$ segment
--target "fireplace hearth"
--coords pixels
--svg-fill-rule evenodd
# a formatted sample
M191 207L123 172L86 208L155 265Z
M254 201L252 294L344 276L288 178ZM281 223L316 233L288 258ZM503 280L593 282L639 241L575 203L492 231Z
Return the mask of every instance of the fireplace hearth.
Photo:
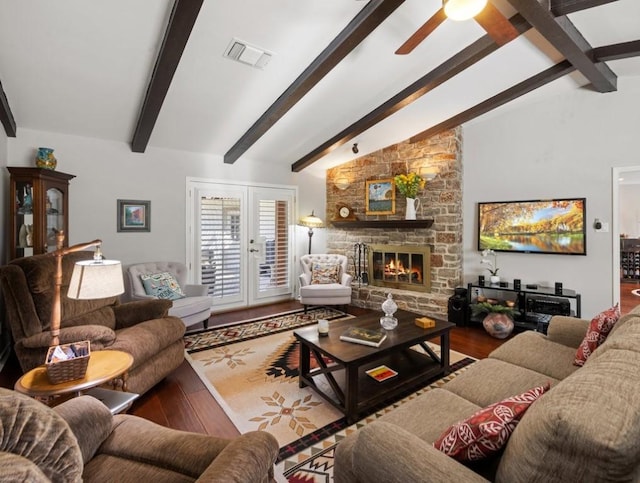
M431 291L430 268L430 247L377 245L371 245L369 249L368 266L369 284L371 285L416 291L427 292Z

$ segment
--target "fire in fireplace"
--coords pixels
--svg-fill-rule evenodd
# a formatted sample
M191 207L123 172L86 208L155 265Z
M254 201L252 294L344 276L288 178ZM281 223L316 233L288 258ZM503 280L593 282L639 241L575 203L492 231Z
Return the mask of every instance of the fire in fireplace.
M430 291L430 247L404 246L374 245L369 248L369 281L370 285L383 286L418 291Z

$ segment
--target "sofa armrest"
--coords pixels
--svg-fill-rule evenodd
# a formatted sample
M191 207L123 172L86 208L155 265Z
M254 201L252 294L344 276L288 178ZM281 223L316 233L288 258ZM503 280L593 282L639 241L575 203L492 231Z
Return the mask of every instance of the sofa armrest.
M115 306L114 310L116 321L116 329L119 329L132 326L138 323L150 320L162 318L168 316L168 311L173 305L172 301L163 299L154 299L150 300L140 300L129 302Z
M252 431L243 434L230 442L220 453L196 481L203 482L237 483L266 481L274 478L274 464L278 454L279 446L275 437L265 431Z
M205 284L188 284L184 286L184 292L187 297L206 296L208 293L209 285Z
M99 325L86 325L82 326L65 327L60 330L59 339L60 344L68 344L87 340L91 341L91 350L99 350L112 344L116 340L116 335L114 331L107 327ZM51 344L51 331L45 331L23 339L19 343L26 348L33 349L48 348Z
M53 409L68 423L78 442L82 455L85 464L92 459L99 447L112 431L113 418L109 409L101 402L95 398L90 396L81 396L66 401Z
M131 298L132 301L139 300L154 300L158 298L152 295L142 294L132 294L130 298Z
M358 482L401 481L405 482L414 481L441 483L448 483L455 481L471 483L488 481L465 466L436 449L432 445L403 429L393 424L378 421L361 428L353 450L352 460L353 470Z
M310 284L311 280L311 279L310 275L306 274L302 273L304 274L300 274L299 277L300 286L306 286Z
M570 347L577 348L585 337L590 321L566 316L554 316L550 321L547 332L547 336L548 340Z
M345 286L350 286L353 279L353 277L351 274L343 273L341 279L341 284Z

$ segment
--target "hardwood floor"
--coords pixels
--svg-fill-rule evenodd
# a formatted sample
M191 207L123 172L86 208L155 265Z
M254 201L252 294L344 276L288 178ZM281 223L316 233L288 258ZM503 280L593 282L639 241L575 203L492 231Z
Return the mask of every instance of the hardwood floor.
M179 368L136 401L129 412L155 422L166 427L230 438L238 435L238 431L228 418L191 367L185 360ZM490 352L504 342L488 335L480 325L472 327L455 327L451 334L451 348L476 358L486 357ZM210 318L209 327L217 325L260 317L297 309L302 307L296 300L281 303L215 315ZM0 386L12 388L16 381L21 375L17 361L13 355L0 374ZM348 312L355 316L368 310L349 306Z
M624 282L620 284L620 304L621 314L625 314L629 312L639 304L640 304L640 296L637 296L632 293L633 290L640 289L640 284L636 282Z

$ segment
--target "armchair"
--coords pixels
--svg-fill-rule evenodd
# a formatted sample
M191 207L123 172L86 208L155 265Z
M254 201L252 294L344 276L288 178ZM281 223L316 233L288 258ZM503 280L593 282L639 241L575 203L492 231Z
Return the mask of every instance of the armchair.
M278 453L278 443L270 433L255 431L249 432L231 440L206 435L173 430L133 415L112 415L104 405L91 396L81 396L67 401L52 409L33 399L6 389L0 389L0 425L3 435L0 451L0 481L43 481L87 482L117 481L122 482L156 481L169 482L205 481L210 482L273 482L273 465Z
M208 285L187 284L187 278L188 272L185 264L178 262L148 262L130 265L126 268L125 285L125 294L131 300L150 300L158 297L146 293L141 277L165 272L171 274L178 283L185 296L172 300L173 305L169 310L169 315L181 318L186 328L198 323L203 323L204 328L208 328L208 321L211 314L211 299L208 295Z
M335 254L311 254L301 256L300 261L302 272L299 277L300 285L300 302L304 305L305 313L308 305L348 305L351 301L351 286L352 276L347 273L348 261L347 256Z
M184 324L177 318L166 315L172 302L164 300L147 300L121 304L118 297L92 300L76 300L68 298L66 294L75 261L93 258L93 252L81 251L67 255L62 259L61 316L60 345L89 339L92 351L105 350L121 350L133 355L134 362L128 374L128 386L131 391L142 394L179 366L184 361ZM50 325L56 265L55 258L44 254L12 260L8 265L0 267L0 281L7 322L13 338L15 353L24 372L43 364L51 341Z

